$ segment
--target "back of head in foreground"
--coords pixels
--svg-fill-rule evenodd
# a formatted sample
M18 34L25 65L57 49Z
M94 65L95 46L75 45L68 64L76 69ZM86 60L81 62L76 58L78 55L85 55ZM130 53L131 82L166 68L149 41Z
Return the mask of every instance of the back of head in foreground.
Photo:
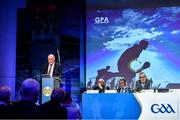
M26 100L35 102L37 99L39 91L39 83L34 79L29 78L25 80L24 80L21 87L21 94L22 100Z

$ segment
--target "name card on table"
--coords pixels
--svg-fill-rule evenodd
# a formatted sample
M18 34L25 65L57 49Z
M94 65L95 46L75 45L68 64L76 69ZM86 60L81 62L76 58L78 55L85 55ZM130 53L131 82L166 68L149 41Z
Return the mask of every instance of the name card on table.
M87 90L86 93L99 93L99 90Z
M117 93L117 90L105 90L105 93Z

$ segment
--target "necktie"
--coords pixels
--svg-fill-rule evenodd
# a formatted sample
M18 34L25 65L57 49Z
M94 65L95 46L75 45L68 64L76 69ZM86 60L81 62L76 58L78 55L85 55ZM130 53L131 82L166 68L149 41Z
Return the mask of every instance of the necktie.
M124 93L124 88L122 88L121 91L121 93Z
M49 67L48 75L50 75L52 67L52 64L50 64L50 69Z

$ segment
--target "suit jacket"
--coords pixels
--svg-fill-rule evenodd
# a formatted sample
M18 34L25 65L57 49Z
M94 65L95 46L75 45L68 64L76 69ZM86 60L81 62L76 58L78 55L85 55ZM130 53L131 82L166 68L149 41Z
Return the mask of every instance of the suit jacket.
M62 69L60 64L56 63L54 65L53 76L56 77L61 77L62 75ZM50 64L44 64L42 68L41 74L47 74L48 69L48 65Z
M51 100L41 105L39 110L39 114L41 119L48 119L46 118L51 119L67 119L67 109L65 107L61 106L59 102Z
M96 86L92 89L97 90L99 90L99 93L104 93L106 91L104 90L109 90L109 87L107 87L103 86L102 90L99 86Z
M122 90L123 89L119 87L117 90L118 93L130 93L133 91L129 88L127 86L123 91L124 92L121 92Z
M11 111L10 110L10 105L4 105L6 104L2 105L4 104L0 104L0 119L2 119L13 118L9 116Z
M37 118L38 114L38 107L33 101L25 100L20 100L22 101L17 102L10 106L9 111L9 116L6 117L9 118L17 118L15 119L19 118L17 119L23 118L25 119L34 118L32 119Z
M140 80L136 81L135 87L135 91L140 91L144 89L151 89L150 88L151 84L150 80L146 79L144 86L144 88L143 87Z

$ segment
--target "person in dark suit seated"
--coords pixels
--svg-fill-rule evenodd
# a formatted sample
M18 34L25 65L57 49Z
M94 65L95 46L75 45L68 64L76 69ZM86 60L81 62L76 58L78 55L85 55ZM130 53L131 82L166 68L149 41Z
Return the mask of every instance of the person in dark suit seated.
M0 118L7 118L7 117L9 113L10 101L11 92L9 87L7 86L2 85L1 87L0 85Z
M106 87L106 83L105 83L104 79L100 78L99 80L98 78L98 85L94 87L94 90L99 90L99 93L104 93L106 89L109 90L109 87Z
M73 102L72 98L70 93L66 92L66 94L64 98L63 105L67 110L67 119L72 119L76 120L74 119L78 120L79 119L80 120L81 118L80 109L76 102Z
M1 87L0 85L0 106L6 106L10 104L10 100L11 92L9 87L7 86L2 85Z
M44 64L42 68L41 74L48 74L50 77L54 77L61 78L62 74L62 72L61 65L55 62L55 56L53 54L49 54L48 57L48 64ZM55 82L55 88L58 87L59 87L60 82L61 81L57 79Z
M38 95L39 91L39 83L35 80L30 78L25 80L24 80L21 86L21 100L19 102L13 103L13 106L12 104L10 111L11 109L10 117L15 118L22 118L26 119L33 118L37 118L38 111L38 107L35 103L37 100Z
M139 79L137 82L136 80L135 87L134 91L136 92L140 92L142 90L150 89L151 87L151 81L148 79L147 78L145 73L144 72L140 72L139 75Z
M55 88L52 92L51 96L51 100L41 105L40 108L39 113L41 117L39 118L45 119L49 118L50 119L67 119L67 111L65 107L61 107L63 106L61 105L64 99L65 95L65 91L61 88Z
M133 91L127 86L127 82L126 82L125 78L121 78L119 81L119 83L117 91L119 93L129 93Z

